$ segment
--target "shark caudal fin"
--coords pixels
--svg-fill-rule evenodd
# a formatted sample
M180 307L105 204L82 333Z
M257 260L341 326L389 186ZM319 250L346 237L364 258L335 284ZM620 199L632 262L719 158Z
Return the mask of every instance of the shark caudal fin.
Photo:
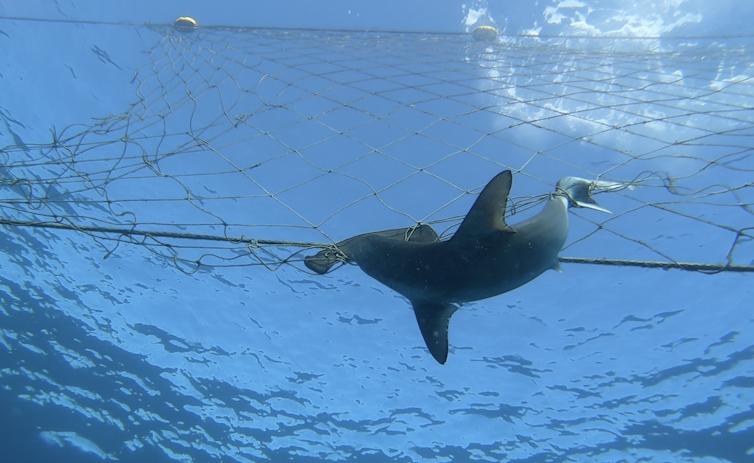
M449 349L448 334L449 321L451 317L459 307L451 303L441 303L423 302L412 302L413 307L419 327L426 345L435 360L441 364L445 364L447 359Z
M325 274L338 262L346 263L350 261L350 256L352 248L359 239L366 236L380 236L385 238L417 242L434 242L439 241L439 237L430 225L423 224L418 226L405 228L394 229L368 233L355 236L342 241L331 247L324 249L313 256L309 256L305 257L304 262L307 268L318 274Z
M569 200L569 206L583 208L587 208L611 214L610 211L600 206L590 195L595 192L606 192L622 190L626 188L631 189L630 185L615 182L601 181L592 181L576 177L564 177L557 183L557 189L565 194Z

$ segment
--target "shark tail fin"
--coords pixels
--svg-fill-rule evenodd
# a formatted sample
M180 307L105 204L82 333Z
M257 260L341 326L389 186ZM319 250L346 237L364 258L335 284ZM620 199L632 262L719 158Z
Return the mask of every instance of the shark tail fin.
M426 345L435 360L441 364L445 364L447 359L449 349L448 334L448 330L450 318L458 308L455 304L449 303L437 303L422 301L413 301L412 304L419 327Z
M565 194L569 200L569 207L587 208L611 214L610 211L600 206L591 196L592 192L599 189L603 189L609 192L612 183L600 181L590 181L582 178L574 177L564 177L557 183L557 190Z

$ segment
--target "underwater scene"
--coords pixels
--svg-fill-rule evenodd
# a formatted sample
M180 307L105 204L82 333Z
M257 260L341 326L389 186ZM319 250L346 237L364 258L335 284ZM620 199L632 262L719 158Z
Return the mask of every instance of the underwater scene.
M3 462L500 462L754 462L754 25L754 6L739 2L558 0L549 2L326 2L244 3L45 1L0 5L0 419Z

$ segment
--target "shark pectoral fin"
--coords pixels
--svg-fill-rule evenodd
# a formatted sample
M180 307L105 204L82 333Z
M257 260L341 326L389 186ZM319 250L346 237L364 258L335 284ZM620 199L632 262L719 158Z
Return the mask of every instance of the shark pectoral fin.
M445 364L448 354L449 347L448 338L448 328L450 319L453 314L459 307L451 303L437 303L420 301L412 303L419 327L428 349L437 362L441 364Z
M559 260L556 259L551 268L554 270L555 270L560 273L563 273L562 267L561 266Z

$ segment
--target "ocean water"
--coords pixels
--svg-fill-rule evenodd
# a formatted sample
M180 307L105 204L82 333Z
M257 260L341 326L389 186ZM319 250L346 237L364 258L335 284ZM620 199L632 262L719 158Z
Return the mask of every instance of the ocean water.
M751 7L739 3L566 1L515 6L491 2L364 6L344 3L209 7L203 4L108 6L87 2L17 5L0 7L1 218L0 251L0 416L3 462L71 461L228 462L287 461L754 462L754 317L750 274L568 263L507 294L463 306L451 320L449 362L439 366L425 349L409 302L349 265L322 276L306 273L300 259L317 251L279 243L269 246L243 238L328 244L362 232L429 222L450 234L486 181L506 167L514 170L512 225L531 215L561 176L572 175L625 182L634 188L595 197L613 215L574 210L566 257L752 266L754 106ZM182 33L171 27L172 20L187 13L202 24L233 26ZM469 32L482 21L505 32L493 43L477 42ZM196 234L235 238L211 243ZM193 233L192 240L157 233Z

